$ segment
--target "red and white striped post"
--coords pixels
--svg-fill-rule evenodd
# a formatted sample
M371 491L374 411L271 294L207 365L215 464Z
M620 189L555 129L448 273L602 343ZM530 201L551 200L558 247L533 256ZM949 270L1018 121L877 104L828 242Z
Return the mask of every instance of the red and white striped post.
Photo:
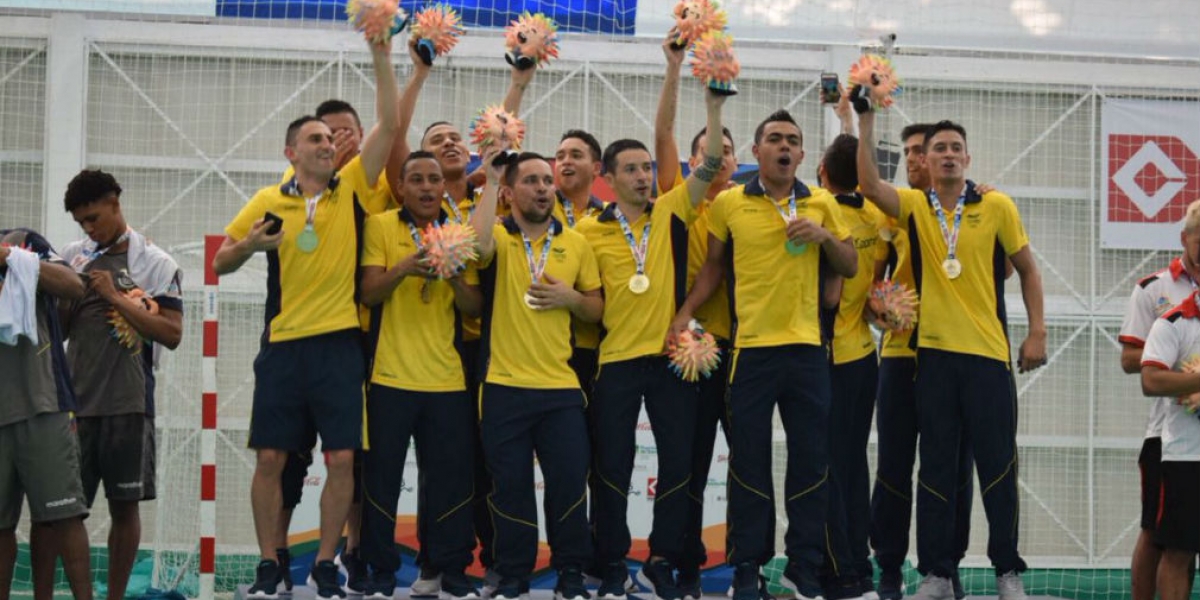
M217 393L216 363L218 352L218 277L212 267L213 260L223 241L223 236L205 236L205 266L202 347L202 430L200 436L200 502L199 579L201 600L213 600L215 591L216 485L216 449Z

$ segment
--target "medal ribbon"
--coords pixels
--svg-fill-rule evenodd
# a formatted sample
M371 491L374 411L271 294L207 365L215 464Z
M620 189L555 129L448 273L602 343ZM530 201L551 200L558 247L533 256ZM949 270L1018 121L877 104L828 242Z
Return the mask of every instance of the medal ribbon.
M618 207L613 205L614 213L621 227L635 261L636 271L638 275L644 275L651 225L651 218L647 215L640 244L636 242L628 220Z
M466 225L472 214L474 209L474 205L468 207L466 215L464 216L457 203L447 192L444 197L453 214L455 221L462 225Z
M92 262L112 249L120 245L128 240L130 236L130 229L127 228L114 242L102 248L97 243L95 249L90 250L84 249L83 252L84 259L79 265L75 267L77 272L81 272Z
M781 206L780 207L772 197L771 202L773 205L779 213L785 224L785 230L787 224L796 219L797 216L795 191L793 187L789 195L788 202L788 209L786 213Z
M573 206L573 202L569 199L565 197L562 197L562 203L568 226L573 229L575 225L575 219Z
M310 197L306 198L306 220L305 229L314 230L315 222L315 216L317 205L323 194L323 193Z
M939 223L943 236L948 248L947 260L955 259L962 217L964 211L966 195L964 191L957 200L954 215L953 230L948 227L946 216L935 190L931 189L929 193L929 199Z
M554 237L553 227L547 229L546 239L541 254L540 260L536 263L534 261L534 254L531 241L522 230L521 235L524 245L531 277L531 283L537 282L541 277L544 271L548 258L549 251Z

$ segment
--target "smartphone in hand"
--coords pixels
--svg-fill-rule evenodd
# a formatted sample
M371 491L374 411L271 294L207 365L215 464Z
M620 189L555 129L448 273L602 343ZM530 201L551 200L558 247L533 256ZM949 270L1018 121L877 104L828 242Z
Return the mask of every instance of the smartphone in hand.
M821 92L822 102L826 104L835 104L840 100L839 83L839 79L837 73L827 72L821 74Z
M265 232L269 235L275 235L280 232L283 224L282 218L268 211L264 215L263 219L270 224Z

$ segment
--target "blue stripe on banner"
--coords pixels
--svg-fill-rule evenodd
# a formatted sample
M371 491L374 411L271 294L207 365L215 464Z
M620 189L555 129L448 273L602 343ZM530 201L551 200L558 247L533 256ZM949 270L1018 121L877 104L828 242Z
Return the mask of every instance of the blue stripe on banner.
M485 27L502 28L524 11L544 13L557 23L560 31L625 35L634 35L637 0L442 0L457 9L468 27ZM345 21L345 0L216 0L216 16L225 17ZM401 5L410 14L429 3L423 0L402 0Z

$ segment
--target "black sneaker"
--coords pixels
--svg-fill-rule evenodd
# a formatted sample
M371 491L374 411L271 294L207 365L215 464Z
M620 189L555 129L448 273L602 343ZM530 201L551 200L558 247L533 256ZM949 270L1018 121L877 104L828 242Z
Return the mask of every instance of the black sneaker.
M280 564L276 561L262 559L256 568L256 575L255 582L250 587L245 598L257 600L274 600L278 598L278 587L282 580L280 573Z
M353 593L365 593L368 585L369 579L367 564L361 559L359 549L355 549L347 551L344 550L341 555L341 562L346 571L346 591Z
M287 548L277 548L276 555L280 572L282 589L278 590L282 593L291 593L293 589L293 582L291 576L290 566L291 561L290 550Z
M796 563L789 561L780 579L780 584L791 591L797 600L824 600L823 590L816 573L802 568Z
M954 596L956 600L963 600L966 596L965 590L963 586L958 572L955 572L951 578Z
M511 578L502 578L493 594L490 596L491 600L520 600L522 593L522 581Z
M555 600L591 600L591 596L584 584L584 580L582 572L578 567L565 567L558 572L558 579L555 589Z
M479 592L467 577L462 571L453 572L449 571L443 573L441 583L441 597L450 600L478 600L480 597Z
M661 559L644 563L641 573L644 580L648 582L655 600L681 600L682 595L676 581L673 566L668 560Z
M347 594L338 583L338 568L332 559L316 562L312 570L311 577L317 592L316 597L321 600L345 599Z
M627 582L629 578L628 569L624 561L620 561L601 566L601 579L597 591L597 599L602 600L626 600L626 594Z
M363 592L364 600L393 600L397 583L394 572L375 571L366 584L366 588Z
M878 593L880 600L900 600L904 597L905 585L902 571L895 571L886 570L881 572Z
M881 600L875 587L873 579L871 575L866 575L859 578L859 588L858 590L863 600Z
M734 571L732 590L732 600L760 600L760 586L759 567L757 564L748 562L736 564Z
M700 569L698 565L680 565L677 570L677 585L684 600L700 600L703 593L702 591L700 575Z

